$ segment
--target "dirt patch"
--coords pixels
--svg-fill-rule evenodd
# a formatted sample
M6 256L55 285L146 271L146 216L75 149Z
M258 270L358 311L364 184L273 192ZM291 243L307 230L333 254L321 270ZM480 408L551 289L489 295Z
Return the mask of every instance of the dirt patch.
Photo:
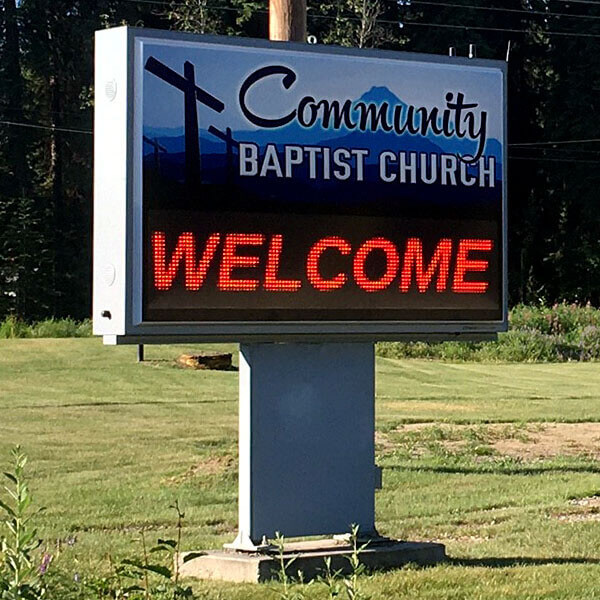
M523 425L501 424L477 425L452 425L427 423L419 424L406 424L398 427L389 438L381 433L378 442L387 451L393 444L393 438L399 435L401 439L410 439L416 446L434 441L449 451L455 452L470 445L478 445L489 447L493 454L526 460L550 459L559 456L585 456L600 460L600 423L586 423L539 423Z
M231 456L211 456L190 467L185 473L171 477L166 480L166 484L180 484L202 475L218 475L223 473L231 468L235 465L235 459Z
M586 513L571 513L556 515L555 518L560 521L565 522L572 523L583 522L600 521L600 513Z
M386 453L393 450L395 446L393 442L389 438L387 434L380 432L375 432L375 443L376 447Z
M574 508L567 511L551 515L552 518L562 522L573 523L595 521L600 521L600 496L589 497L569 500L569 504L574 507Z
M590 509L595 508L600 512L600 496L593 496L591 497L575 499L570 500L569 503L574 506L579 506L586 507Z
M539 425L536 430L527 431L528 440L512 439L498 440L491 445L499 454L528 459L550 458L558 456L570 456L585 455L596 458L600 458L600 423L577 423L573 424L561 423Z

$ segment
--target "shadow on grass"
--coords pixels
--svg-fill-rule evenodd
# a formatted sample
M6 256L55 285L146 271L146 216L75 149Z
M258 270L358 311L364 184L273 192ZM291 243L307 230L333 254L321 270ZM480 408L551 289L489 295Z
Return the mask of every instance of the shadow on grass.
M596 465L556 465L516 466L490 466L492 465L480 466L444 465L434 466L427 465L419 466L402 466L398 465L384 466L384 470L423 472L446 474L464 474L487 475L534 475L550 473L587 473L596 474L600 473L600 464Z
M212 399L200 400L192 399L188 400L158 401L147 400L133 401L96 401L79 403L46 404L14 405L10 405L10 409L24 409L28 410L35 409L68 408L104 407L121 406L150 405L177 405L200 404L221 404L237 402L237 398L233 399L224 398L226 399Z
M579 564L596 565L600 565L600 559L594 558L572 557L549 557L545 558L523 557L489 557L476 559L470 558L449 558L445 563L453 566L464 567L506 568L524 566L566 565L575 565Z
M147 366L166 366L184 370L197 371L211 371L234 372L239 372L239 367L233 364L229 366L216 368L217 367L194 368L183 366L177 363L177 361L172 359L149 359L145 358L140 364Z

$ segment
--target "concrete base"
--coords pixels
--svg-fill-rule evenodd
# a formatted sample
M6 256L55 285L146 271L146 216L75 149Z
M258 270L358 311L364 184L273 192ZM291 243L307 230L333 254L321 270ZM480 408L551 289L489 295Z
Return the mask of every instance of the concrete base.
M218 551L182 553L178 556L181 576L224 581L258 583L276 579L280 568L277 550L254 554L229 550ZM422 565L433 565L446 560L445 546L437 543L415 542L405 542L386 539L373 541L360 554L360 561L371 569L391 569L400 567L410 563ZM346 557L352 553L351 545L334 540L319 540L286 544L284 554L285 563L295 558L289 569L289 575L295 577L301 570L304 581L308 581L323 573L325 558L330 557L332 571L340 570L348 574L350 566Z

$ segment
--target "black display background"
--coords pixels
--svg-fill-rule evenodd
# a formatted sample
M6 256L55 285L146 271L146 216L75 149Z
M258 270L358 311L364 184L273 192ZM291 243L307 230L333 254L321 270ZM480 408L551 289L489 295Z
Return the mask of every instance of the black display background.
M491 203L487 210L473 211L467 206L454 206L424 219L424 208L405 207L402 215L375 216L316 214L287 214L283 212L209 212L190 210L189 206L166 210L146 210L144 229L144 292L143 317L145 321L262 321L485 321L502 320L502 251L499 203ZM197 257L201 255L207 237L212 233L258 233L266 235L281 234L284 240L278 277L302 280L302 286L298 292L242 291L221 291L216 286L223 240L216 253L202 288L197 292L186 291L183 282L183 262L170 291L154 290L151 245L151 233L158 230L166 233L168 260L180 234L187 231L194 233L197 241ZM427 266L439 239L453 239L453 253L447 291L439 293L435 290L435 278L426 293L419 293L414 282L408 294L399 292L399 274L386 290L369 293L357 286L352 277L352 256L362 243L373 237L385 237L396 245L402 262L407 237L420 237L423 243L424 262ZM493 252L470 252L469 260L489 259L489 269L482 273L468 273L466 280L491 282L485 294L456 293L451 290L459 238L493 239ZM311 246L321 238L339 236L349 241L353 249L352 255L342 256L335 251L324 252L320 265L323 277L331 277L341 270L348 274L348 283L339 290L320 292L313 288L306 278L306 257ZM259 256L259 267L234 269L233 278L249 278L263 280L269 239L263 246L240 246L237 254ZM383 253L373 252L367 264L368 274L375 279L383 270ZM451 211L463 218L447 218Z

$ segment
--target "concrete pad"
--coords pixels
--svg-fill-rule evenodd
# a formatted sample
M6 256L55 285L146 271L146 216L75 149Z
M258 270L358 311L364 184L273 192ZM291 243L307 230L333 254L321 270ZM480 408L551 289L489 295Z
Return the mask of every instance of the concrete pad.
M279 571L279 558L277 550L271 549L263 553L252 553L229 550L219 550L204 552L191 552L181 553L178 558L181 576L224 581L257 583L275 579ZM419 542L407 542L385 539L373 541L360 554L360 561L370 569L394 569L410 563L426 566L436 564L446 560L445 546L437 543ZM350 545L334 540L319 540L286 544L283 557L286 562L295 558L289 569L289 576L297 576L298 570L302 572L304 581L308 581L323 573L325 558L330 557L332 571L340 570L344 573L351 571L347 557L353 552Z

